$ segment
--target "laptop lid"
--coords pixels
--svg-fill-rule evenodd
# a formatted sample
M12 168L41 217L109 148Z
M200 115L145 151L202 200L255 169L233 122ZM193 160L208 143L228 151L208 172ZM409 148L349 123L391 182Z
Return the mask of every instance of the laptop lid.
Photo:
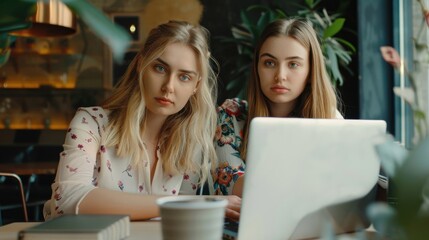
M361 202L369 202L364 196L369 196L378 179L380 165L374 147L386 132L386 122L378 120L308 119L286 118L256 118L251 122L249 135L246 171L238 236L239 239L301 239L317 237L321 236L328 223L335 227L336 233L355 231L359 222L350 218L362 217L367 204Z

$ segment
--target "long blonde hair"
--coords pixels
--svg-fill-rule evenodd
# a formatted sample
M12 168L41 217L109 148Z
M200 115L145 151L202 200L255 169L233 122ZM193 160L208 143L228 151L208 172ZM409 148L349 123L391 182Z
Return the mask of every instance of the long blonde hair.
M296 40L309 51L310 59L310 64L309 81L303 92L299 97L294 110L294 117L311 118L335 118L338 105L336 92L326 71L324 57L316 34L311 25L304 20L296 19L281 19L273 22L266 26L262 34L254 53L253 68L253 72L248 87L248 97L249 109L247 122L244 131L243 142L241 148L241 156L244 160L246 156L249 127L251 120L255 117L266 117L270 116L269 105L269 101L264 95L261 89L259 75L257 71L258 67L260 50L265 40L271 37L282 36L292 37Z
M210 65L210 60L216 61L210 57L208 42L208 31L200 26L194 26L188 23L179 21L170 21L151 30L142 50L137 54L119 83L114 90L109 98L104 102L103 107L111 111L109 118L109 124L106 130L105 146L116 146L118 157L130 156L135 164L141 163L145 150L142 137L144 131L146 106L144 99L144 86L142 78L144 72L149 65L162 54L168 44L181 43L185 44L193 49L198 59L199 74L201 78L197 92L193 95L183 109L174 115L168 116L161 130L160 137L160 151L162 155L162 163L164 171L169 174L175 174L185 172L194 172L200 175L200 182L204 182L209 174L208 170L216 165L216 156L213 144L216 122L215 102L217 91L216 76ZM201 162L194 159L202 159Z

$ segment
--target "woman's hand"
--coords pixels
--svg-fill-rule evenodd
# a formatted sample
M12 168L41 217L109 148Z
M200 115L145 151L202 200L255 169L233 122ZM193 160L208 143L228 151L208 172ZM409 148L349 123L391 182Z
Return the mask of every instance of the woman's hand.
M226 207L225 217L229 218L233 220L238 221L240 216L241 204L241 198L235 195L229 195L227 196L223 196L228 200L228 204Z

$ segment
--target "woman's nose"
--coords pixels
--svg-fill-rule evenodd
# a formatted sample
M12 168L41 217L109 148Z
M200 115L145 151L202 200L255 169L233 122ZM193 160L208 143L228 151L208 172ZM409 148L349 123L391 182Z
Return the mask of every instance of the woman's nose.
M174 78L172 74L169 74L167 78L165 80L161 90L164 92L168 93L172 93L174 90Z
M281 66L279 66L279 67L276 74L275 79L277 81L281 81L286 80L287 76L287 69L285 67Z

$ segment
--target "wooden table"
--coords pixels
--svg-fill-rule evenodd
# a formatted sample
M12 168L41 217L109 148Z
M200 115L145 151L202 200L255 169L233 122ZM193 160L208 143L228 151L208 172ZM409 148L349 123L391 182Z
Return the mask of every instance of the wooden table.
M161 224L159 220L148 220L150 221L145 221L131 222L130 229L131 234L127 240L139 240L143 239L158 240L162 240ZM0 240L16 240L18 231L25 228L38 224L37 222L27 222L29 223L21 222L16 222L0 227ZM336 236L336 240L351 240L358 239L356 235L352 234L342 234ZM365 231L367 239L376 239L374 230L371 228Z
M25 163L0 163L0 172L5 172L14 173L18 175L47 174L55 174L57 169L58 163L59 162L27 162Z

